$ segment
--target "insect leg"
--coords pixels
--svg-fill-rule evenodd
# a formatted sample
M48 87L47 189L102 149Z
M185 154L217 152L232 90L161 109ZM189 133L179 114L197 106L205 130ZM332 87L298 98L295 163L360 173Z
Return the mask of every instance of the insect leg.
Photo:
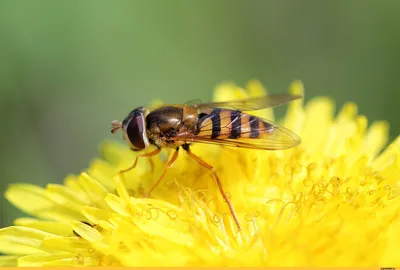
M183 147L187 152L189 156L197 162L197 163L211 171L213 174L221 194L223 198L228 205L231 214L240 232L241 228L238 220L232 205L225 192L223 188L219 178L215 170L212 166L205 162L199 157L191 152L188 146L189 145L184 145Z
M162 149L158 148L157 149L153 151L148 153L142 154L137 155L135 161L132 166L131 166L128 168L120 171L119 174L121 174L129 171L135 168L138 162L139 158L142 158L151 157L158 154L161 150Z
M168 162L162 174L155 184L152 187L144 196L144 198L145 198L149 197L151 193L159 184L165 176L167 172L168 169L172 167L172 166L175 162L178 156L179 151L179 147L177 147L171 158Z

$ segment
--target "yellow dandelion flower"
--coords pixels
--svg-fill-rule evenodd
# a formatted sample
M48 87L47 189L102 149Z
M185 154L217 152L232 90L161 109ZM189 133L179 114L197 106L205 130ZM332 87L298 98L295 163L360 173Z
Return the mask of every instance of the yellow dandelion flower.
M161 154L150 159L141 159L137 168L121 176L115 176L118 171L131 165L136 154L120 143L108 142L101 145L102 158L95 160L87 170L78 176L68 176L63 185L51 184L44 188L26 184L12 185L6 192L7 200L34 217L16 219L14 226L0 229L0 253L7 254L0 258L0 265L37 266L87 266L110 265L135 266L261 266L357 266L400 265L400 259L397 255L400 245L397 240L400 233L399 211L400 165L399 137L384 150L388 137L388 125L384 122L376 122L369 126L366 117L358 114L356 104L348 103L335 116L333 100L321 97L312 99L305 107L302 100L292 102L280 123L301 136L302 144L295 148L282 151L259 151L194 144L192 151L214 166L234 207L242 228L239 233L210 172L190 159L185 152L180 153L177 162L168 172L162 183L154 191L151 198L141 198L141 194L152 186L162 172L170 150L163 150ZM232 84L222 84L215 90L214 99L219 101L262 95L266 92L258 81L251 81L245 89ZM301 82L293 82L289 90L296 94L304 94ZM257 112L258 116L273 119L273 111L268 109Z

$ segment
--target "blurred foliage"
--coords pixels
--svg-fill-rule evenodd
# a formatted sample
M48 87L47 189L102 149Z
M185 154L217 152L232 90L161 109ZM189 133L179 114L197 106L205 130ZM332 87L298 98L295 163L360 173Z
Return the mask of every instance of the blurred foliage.
M346 101L358 102L360 112L368 116L370 120L385 119L390 121L392 137L400 133L400 125L396 115L400 96L398 77L400 54L400 1L343 1L304 0L300 1L236 1L230 0L210 1L42 1L0 0L0 118L2 124L0 162L1 190L4 191L9 183L28 182L44 185L50 182L61 182L68 173L80 173L97 154L97 148L102 140L110 138L109 130L110 120L123 118L132 107L148 104L152 98L160 98L167 102L183 102L194 99L210 100L214 86L224 80L232 80L241 84L252 78L260 79L272 93L287 91L288 84L294 79L300 79L305 83L307 96L326 95L335 98L340 106ZM1 197L1 226L10 224L13 218L21 214Z

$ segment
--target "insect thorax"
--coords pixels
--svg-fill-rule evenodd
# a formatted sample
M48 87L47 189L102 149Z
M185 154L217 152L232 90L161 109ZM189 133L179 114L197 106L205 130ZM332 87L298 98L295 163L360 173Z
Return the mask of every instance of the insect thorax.
M194 110L189 109L191 108L169 106L165 106L157 109L149 113L146 119L147 134L151 143L160 147L170 146L171 147L181 146L185 142L176 142L174 138L178 132L181 132L187 130L191 130L196 127L197 119L197 115Z

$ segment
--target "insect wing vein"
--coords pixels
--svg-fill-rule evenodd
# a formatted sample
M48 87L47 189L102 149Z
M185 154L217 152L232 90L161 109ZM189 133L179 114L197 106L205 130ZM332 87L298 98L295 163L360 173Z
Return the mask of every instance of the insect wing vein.
M215 102L194 104L194 103L190 104L191 107L197 108L200 112L204 111L208 111L213 108L229 108L241 111L248 111L259 110L274 107L285 104L289 102L297 99L302 98L302 96L289 94L275 94L271 95L267 95L259 97L246 99L242 100L235 100L224 102Z
M232 112L237 112L230 110L220 110L200 118L198 128L195 132L185 131L177 133L174 139L176 141L194 142L196 143L215 144L245 148L271 150L280 150L290 148L298 145L301 141L298 135L288 129L283 127L268 120L245 113L241 113L232 120L231 116ZM240 120L240 137L233 136L233 131L234 123ZM220 117L214 117L218 113ZM218 132L218 136L214 135Z

